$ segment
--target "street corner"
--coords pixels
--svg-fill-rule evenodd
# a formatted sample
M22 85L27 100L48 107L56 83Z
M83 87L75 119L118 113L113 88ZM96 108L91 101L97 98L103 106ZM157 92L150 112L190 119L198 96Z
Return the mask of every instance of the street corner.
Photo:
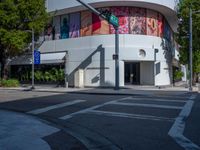
M0 111L0 147L6 150L8 149L33 150L51 150L50 146L46 141L42 139L44 137L60 131L60 129L51 126L39 120L34 117L19 113L1 110Z

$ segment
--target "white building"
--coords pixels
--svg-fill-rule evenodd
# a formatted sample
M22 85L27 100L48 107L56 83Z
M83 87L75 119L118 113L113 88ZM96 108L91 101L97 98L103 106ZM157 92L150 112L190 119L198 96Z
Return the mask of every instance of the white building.
M176 9L177 3L175 0L94 0L83 0L99 10L108 10L118 17L120 26L119 29L120 34L119 37L120 43L119 48L120 77L119 81L121 87L127 84L152 85L159 86L170 85L172 82L172 66L175 65L178 59L178 53L173 33L176 31L177 25ZM55 53L54 57L62 52L67 52L66 63L66 75L68 76L69 86L76 86L79 80L83 86L115 86L115 62L113 59L113 55L115 52L115 37L113 27L89 11L75 0L47 0L47 9L54 17L52 23L49 27L45 35L45 41L40 48L41 53Z

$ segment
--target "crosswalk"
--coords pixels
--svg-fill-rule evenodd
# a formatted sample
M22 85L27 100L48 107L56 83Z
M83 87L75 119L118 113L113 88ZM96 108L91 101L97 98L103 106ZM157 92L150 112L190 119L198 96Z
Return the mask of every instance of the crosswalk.
M134 96L130 96L128 97L121 98L119 99L113 100L100 104L78 110L71 113L67 113L66 115L59 116L58 119L65 120L67 120L78 115L91 114L99 116L116 117L135 119L143 119L161 121L174 121L177 116L177 115L183 108L186 103L189 96L187 98L186 96L180 97L161 97L163 96L156 97ZM26 112L29 114L38 115L45 113L51 112L52 111L56 111L60 109L66 108L77 105L80 105L88 102L88 100L87 100L75 99L77 100L73 100L66 102L42 108L40 108ZM159 111L158 110L162 112L163 111L170 111L168 112L174 111L176 112L174 116L173 117L165 115L161 113L155 113ZM126 110L126 108L130 110L135 110L132 112L121 111L120 109L116 109L117 111L112 110L115 108L121 107ZM109 110L108 108L113 108L112 109ZM140 111L137 112L138 108Z
M130 96L112 100L105 101L101 103L90 105L88 107L88 103L91 103L91 99L76 99L54 105L49 106L42 108L35 109L27 112L27 113L40 116L46 114L52 114L52 112L62 112L59 116L58 114L56 119L58 119L66 123L74 122L73 117L76 120L81 119L77 117L87 117L86 120L87 120L85 125L87 126L87 121L89 122L90 118L87 116L90 115L95 116L95 118L101 117L107 121L109 121L108 117L109 118L120 118L120 122L123 119L132 119L132 122L140 124L140 123L145 124L153 121L154 125L155 125L159 128L161 124L171 125L168 131L168 135L172 137L180 146L185 148L190 147L193 149L199 149L199 146L192 143L192 141L183 135L185 124L185 120L189 115L192 109L196 96L187 94L189 95L175 96ZM84 130L82 137L79 133L77 136L77 128L75 128L73 134L71 130L72 128L70 125L70 130L67 132L72 133L72 135L81 140L83 138L87 139L88 133L93 139L93 133L89 132L85 132L85 128L81 128L80 131ZM100 138L101 143L105 143L105 139L98 135L94 136ZM74 111L66 111L71 110L72 106ZM62 110L66 110L64 114ZM104 142L101 142L103 138Z

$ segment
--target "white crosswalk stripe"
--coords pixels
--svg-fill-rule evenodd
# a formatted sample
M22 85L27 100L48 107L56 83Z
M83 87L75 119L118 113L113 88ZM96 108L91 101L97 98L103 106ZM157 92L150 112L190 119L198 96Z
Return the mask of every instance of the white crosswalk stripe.
M138 97L140 98L136 97L130 97L125 100L139 101L142 101L140 100L144 101L148 101L147 102L149 101L160 102L172 102L181 103L185 103L188 101L186 100L170 100L159 98L144 98Z
M43 113L51 110L61 108L72 105L83 102L87 101L85 100L73 100L73 101L62 103L50 106L43 108L37 109L27 112L27 113L31 114L35 114L35 115Z
M180 106L176 106L164 105L150 104L143 104L133 103L129 103L125 102L127 103L119 102L112 102L114 103L110 103L116 105L131 106L146 107L152 108L156 108L171 109L181 109L184 108Z
M125 118L138 119L152 120L163 121L173 121L176 119L174 118L160 117L149 115L147 115L134 114L126 113L116 112L104 111L95 110L91 110L85 113L90 113L100 115L102 115L114 117L121 117Z

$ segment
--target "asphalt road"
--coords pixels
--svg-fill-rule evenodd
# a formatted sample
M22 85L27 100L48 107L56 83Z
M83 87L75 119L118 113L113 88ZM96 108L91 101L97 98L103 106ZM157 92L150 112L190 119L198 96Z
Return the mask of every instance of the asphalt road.
M33 116L39 119L46 120L48 124L60 129L59 131L50 135L41 138L48 143L53 150L75 149L98 149L107 150L111 149L132 150L168 150L199 149L200 141L199 135L200 127L198 127L199 123L199 95L195 93L172 94L168 93L162 93L155 95L113 95L101 95L79 94L63 94L36 92L8 91L6 96L4 91L0 91L0 109L23 113Z

